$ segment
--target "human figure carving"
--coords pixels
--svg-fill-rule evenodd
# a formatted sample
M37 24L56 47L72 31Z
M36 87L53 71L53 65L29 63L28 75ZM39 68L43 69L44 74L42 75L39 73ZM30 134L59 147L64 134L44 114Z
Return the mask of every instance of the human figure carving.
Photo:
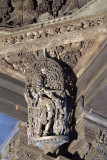
M47 58L48 59L43 58L45 59L40 59L40 63L39 61L35 62L34 66L36 66L35 70L29 71L27 75L28 80L25 91L25 97L28 103L29 112L28 115L28 131L29 137L39 138L40 137L56 135L66 135L67 133L67 127L66 123L67 119L66 106L66 98L64 88L64 84L62 73L60 66L56 62L52 60Z

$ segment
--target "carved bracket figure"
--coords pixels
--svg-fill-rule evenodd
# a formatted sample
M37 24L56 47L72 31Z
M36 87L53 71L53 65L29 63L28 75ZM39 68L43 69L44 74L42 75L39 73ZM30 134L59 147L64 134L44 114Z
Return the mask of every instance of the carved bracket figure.
M26 73L26 83L25 94L25 98L28 104L28 127L27 131L28 135L28 142L30 145L39 146L44 150L47 150L44 152L53 151L59 147L59 146L68 141L67 130L67 105L65 92L64 87L64 79L62 71L62 69L58 63L54 60L50 58L47 58L43 57L38 59L34 62Z

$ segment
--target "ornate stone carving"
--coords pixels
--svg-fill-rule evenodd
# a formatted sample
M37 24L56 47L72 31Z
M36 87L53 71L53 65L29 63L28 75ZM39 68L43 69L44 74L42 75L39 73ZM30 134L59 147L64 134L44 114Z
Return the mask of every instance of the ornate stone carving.
M39 145L37 144L40 143L45 145L45 141L51 141L51 143L56 143L53 148L50 148L50 150L60 145L60 142L57 145L57 141L62 141L61 143L68 141L67 134L67 110L66 97L64 89L64 79L61 67L60 66L56 61L50 58L39 58L34 62L26 73L26 77L27 81L26 82L25 97L28 104L28 136L29 144L35 145Z
M48 56L53 58L57 58L59 60L63 62L73 69L76 65L77 63L87 51L91 46L94 42L96 40L91 39L91 40L84 41L62 45L51 48L46 48ZM20 71L20 72L25 74L26 70L29 69L31 63L38 58L38 51L26 51L26 49L23 49L19 52L13 53L9 53L6 55L1 55L0 60L0 65L3 67L10 68L11 70Z
M16 143L15 140L12 139L6 147L6 149L5 147L6 153L5 158L8 160L12 160L12 159L16 160L18 158L17 154L14 153L15 149L14 151L14 147L16 147L15 144Z
M17 153L18 157L18 159L23 160L34 160L38 157L36 155L28 151L19 150Z
M27 133L26 135L27 129L27 124L25 123L20 123L19 126L19 132L13 136L13 137L5 147L4 150L4 154L2 155L2 159L11 160L31 160L31 159L33 160L38 159L38 158L43 152L36 147L28 146L27 141Z
M21 73L25 74L26 70L29 68L31 63L35 60L36 60L36 56L31 52L26 53L25 49L24 51L20 51L19 53L8 53L5 57L1 57L1 65L16 71L16 70L21 72Z
M54 57L60 60L66 64L73 69L76 65L80 58L82 58L83 54L84 55L94 42L96 40L92 39L90 40L84 41L73 43L68 44L64 45L57 46L53 48L47 49L47 50L49 53L50 57L53 57L54 59Z
M86 1L86 2L82 0L82 1L78 1L72 0L71 2L68 0L58 0L60 1L54 0L48 0L50 1L44 0L41 1L37 0L18 0L20 1L12 0L7 0L5 1L1 0L0 3L0 22L1 26L6 26L10 27L11 26L13 27L17 25L19 26L20 25L29 24L33 23L38 22L39 17L44 14L48 13L52 19L53 18L59 17L62 15L64 20L65 15L68 15L72 17L72 15L71 14L76 11L76 10L80 8L81 5L79 4L82 2L82 5L89 1L89 0ZM90 26L95 24L94 21L91 21L90 24ZM79 25L78 29L82 28Z
M80 21L76 22L72 22L70 19L68 24L68 21L66 26L66 20L64 24L63 25L60 21L56 22L58 23L57 25L50 21L49 20L49 24L52 23L52 25L51 27L47 25L47 28L45 28L45 29L41 27L41 24L38 24L36 27L35 25L33 32L31 29L28 33L28 31L23 31L23 33L16 33L14 36L13 34L8 36L7 35L1 38L0 43L0 45L1 47L10 45L14 44L19 44L29 40L35 41L35 40L43 38L51 38L58 34L58 35L60 34L61 35L65 33L70 32L70 33L74 31L85 31L87 29L98 27L99 27L105 24L107 20L107 16L105 14L103 15L99 15L96 17L90 17L86 20L84 19ZM19 20L16 15L12 20L17 18L19 21L20 17ZM29 18L28 21L31 21ZM93 21L93 25L91 25L92 23ZM77 33L75 36L77 37ZM45 25L46 27L46 24L44 24ZM57 21L56 19L55 21ZM27 16L26 17L27 19Z
M59 46L56 46L53 50L53 48L49 50L50 54L49 52L50 56L55 57L62 61L66 64L72 68L75 66L78 60L78 58L81 58L82 54L80 50L81 48L81 44L82 43L78 42L73 44L72 43L68 44L61 46L63 45Z
M90 140L95 140L96 136L96 132L93 130L86 127L85 126L84 132L85 130L85 137Z
M87 136L87 140L88 140L88 136L90 140L91 137L92 142L90 143L89 144L89 149L88 151L84 156L85 159L90 160L90 158L94 160L100 159L102 160L106 160L107 156L107 132L103 130L97 129L99 130L95 133L96 132L92 132L94 133L94 137L91 130L90 132L92 136L90 137L90 134L85 135ZM89 130L88 128L87 130ZM85 132L86 134L86 131Z
M57 0L48 1L44 0L40 1L36 0L35 1L31 0L18 0L20 1L14 0L6 0L5 2L1 0L0 3L0 22L2 26L13 26L13 27L17 25L27 24L31 24L35 22L37 22L39 16L43 14L48 12L51 16L57 17L58 15L58 13L61 9L64 3L64 0L56 1Z
M28 105L29 120L28 121L28 145L41 146L41 148L48 151L52 151L58 147L62 144L68 141L67 113L66 92L67 94L67 100L70 99L68 102L69 108L68 118L69 122L71 128L73 128L71 124L75 125L72 119L74 115L75 110L74 101L76 92L74 90L73 85L73 80L71 76L71 71L75 66L78 62L78 61L87 51L93 43L100 32L105 33L105 24L107 19L107 15L101 14L94 16L81 19L77 21L72 22L72 16L65 16L55 19L48 21L49 18L57 17L60 13L60 11L63 6L66 1L62 0L53 0L48 2L47 0L6 0L5 2L1 0L0 13L0 26L20 26L24 24L30 24L36 22L41 22L36 25L32 25L30 29L26 29L21 28L22 32L19 28L16 28L16 32L14 34L11 30L6 28L6 33L8 30L10 31L9 35L4 33L5 35L1 37L0 41L1 51L1 65L16 71L20 71L26 75L26 84L25 95ZM95 144L93 142L91 145L87 143L80 149L80 156L86 153L86 157L90 158L89 153L95 159L104 159L106 155L105 134L101 130L98 134L98 138ZM12 141L8 149L7 159L37 159L36 155L27 150L22 149L17 151L17 154L12 154L14 148L14 144ZM85 136L94 141L96 137L96 132L90 129L85 128ZM47 52L49 58L38 58L38 50L41 48L45 48ZM41 42L48 41L52 39L50 47L47 42L46 46L42 45L35 49L36 48L32 48L37 45L36 41ZM27 41L28 47L28 51L23 51L19 52L20 48L24 48L26 43ZM24 143L27 142L27 138L21 137L19 142L21 147L20 141ZM53 45L55 41L54 37L62 42L57 44ZM63 66L63 70L65 74L63 77L61 66L56 62L58 62ZM46 16L47 17L46 22L42 21L42 18ZM96 33L94 38L93 32L94 31L90 32L94 27L95 34ZM9 53L9 45L11 45L11 53ZM15 49L18 48L15 55L13 49ZM77 33L81 36L78 38ZM28 52L30 47L31 51ZM97 32L96 28L98 28L98 32ZM89 34L85 33L89 31ZM66 39L69 34L70 36ZM65 41L62 40L65 38ZM51 56L53 59L52 61Z

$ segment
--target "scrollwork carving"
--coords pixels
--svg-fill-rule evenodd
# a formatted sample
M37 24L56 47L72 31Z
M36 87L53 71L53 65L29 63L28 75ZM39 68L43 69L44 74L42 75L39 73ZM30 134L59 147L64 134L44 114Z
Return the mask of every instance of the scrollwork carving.
M105 15L101 15L101 16L90 18L87 19L89 20L84 20L74 23L76 22L72 23L71 20L67 25L65 24L66 22L63 24L59 22L58 26L50 21L48 22L53 24L51 25L53 26L47 26L47 28L41 28L41 24L38 24L36 29L36 25L33 31L26 32L28 31L24 31L24 33L16 33L14 36L13 34L5 37L6 36L2 37L0 45L1 47L13 44L17 44L22 43L29 40L33 40L34 41L36 39L46 38L50 38L55 35L60 34L60 35L69 32L75 32L76 30L80 30L80 31L84 30L84 31L90 28L98 27L101 26L102 28L102 23L104 26L107 19L107 17ZM32 22L33 20L29 18L31 16L32 12L33 11L29 11L29 13L24 15L27 18L24 20L26 23L30 23L30 20ZM13 16L11 19L15 21L16 18L16 24L18 23L17 21L24 18L17 17L17 16ZM18 13L19 12L15 11L18 16L21 16L20 15L20 14L18 15ZM25 8L26 8L25 12L27 12L27 7L24 7ZM94 25L90 25L93 21ZM13 15L13 11L11 14ZM26 20L28 17L28 21ZM57 19L53 20L56 21L56 20ZM21 23L20 21L19 25ZM18 1L17 3L19 3ZM23 8L23 6L21 7ZM39 25L39 29L38 27ZM76 36L77 38L77 35Z

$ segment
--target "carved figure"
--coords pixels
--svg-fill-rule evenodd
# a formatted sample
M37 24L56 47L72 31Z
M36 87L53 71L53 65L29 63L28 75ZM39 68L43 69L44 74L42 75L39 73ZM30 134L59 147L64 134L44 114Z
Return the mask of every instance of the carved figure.
M36 115L38 118L37 126L37 130L36 131L37 135L41 136L42 132L42 127L44 124L45 128L43 132L43 136L45 136L49 134L49 130L51 126L52 122L52 119L54 115L55 110L54 106L55 107L53 102L48 98L44 98L43 96L40 96L38 106L37 104L37 108L36 112L37 110L37 115Z
M44 136L61 135L66 135L67 133L67 126L66 99L64 88L64 80L61 67L60 67L58 63L53 60L49 58L41 58L34 62L34 63L26 74L27 79L25 93L25 97L28 104L28 132L29 138L36 138Z

